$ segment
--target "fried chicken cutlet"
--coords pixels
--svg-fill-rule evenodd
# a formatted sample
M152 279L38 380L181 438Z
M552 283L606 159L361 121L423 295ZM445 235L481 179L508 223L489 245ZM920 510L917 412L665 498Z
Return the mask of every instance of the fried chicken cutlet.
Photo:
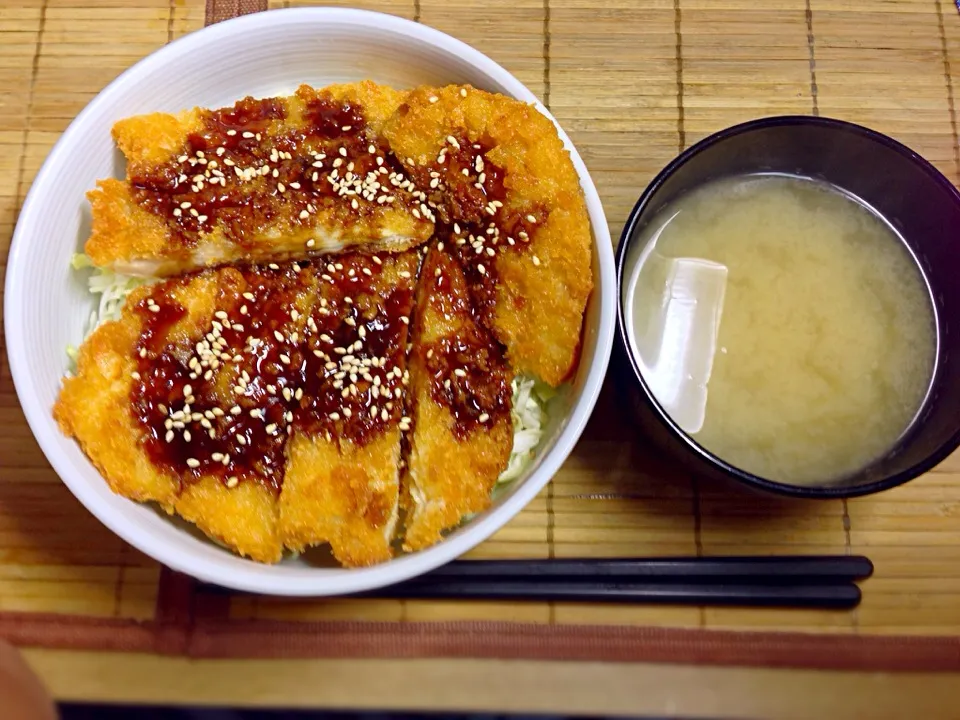
M410 357L410 399L413 406L413 429L409 439L408 467L404 478L403 503L406 511L404 550L424 549L440 540L442 532L459 524L465 515L485 510L491 502L491 492L501 472L506 468L514 440L510 413L512 373L495 338L476 320L465 278L457 261L436 245L427 254L418 290L413 346Z
M102 324L79 349L77 374L65 380L54 414L64 432L76 438L115 492L140 501L153 500L197 525L207 535L239 553L262 562L278 562L287 537L294 548L327 540L344 564L361 564L384 558L398 501L398 467L403 400L385 394L402 394L403 358L418 252L394 257L341 255L327 265L292 264L210 270L141 288L130 296L119 321ZM339 478L334 461L342 453L344 466L363 458L362 472L316 493L312 483L324 481L324 472ZM324 471L308 466L318 456L332 463ZM359 410L376 406L377 414L359 418ZM341 387L359 389L342 398ZM378 386L381 403L370 399Z
M162 276L233 262L278 262L348 249L399 251L426 242L434 228L404 171L382 138L381 126L406 97L404 93L368 81L318 90L302 85L293 96L263 99L248 98L221 110L192 109L175 115L158 113L128 118L115 124L112 136L127 159L127 180L104 179L88 195L92 208L92 231L84 249L95 265L132 275Z
M576 170L551 121L531 106L506 97L465 87L414 89L386 122L383 131L394 152L404 160L418 187L427 188L427 201L444 229L437 232L447 239L447 249L459 257L483 321L506 348L507 359L517 373L534 374L555 387L569 377L578 361L584 310L592 287L590 226Z
M280 528L285 545L296 551L328 541L336 558L346 566L367 565L389 559L398 515L401 432L410 428L405 412L405 394L407 382L406 346L420 257L416 250L393 257L358 258L349 266L332 259L325 269L334 282L322 285L322 305L312 317L317 328L308 341L310 352L306 374L310 384L300 403L304 420L297 425L288 448L288 464L280 499Z

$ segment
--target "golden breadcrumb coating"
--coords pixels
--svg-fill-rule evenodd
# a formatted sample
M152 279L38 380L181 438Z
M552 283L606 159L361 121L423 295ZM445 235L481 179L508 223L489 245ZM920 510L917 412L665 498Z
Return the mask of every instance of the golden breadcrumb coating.
M433 223L413 211L419 204L402 185L402 171L379 136L382 123L398 107L405 94L368 81L316 90L304 85L291 97L240 101L233 107L215 111L194 109L175 115L156 113L122 120L113 127L114 138L128 161L126 181L104 180L88 195L92 208L92 231L84 249L95 264L133 275L167 275L234 262L267 262L306 257L353 248L397 251L422 243L431 235Z
M87 456L96 467L114 492L140 502L156 501L170 508L179 490L179 479L173 474L155 466L138 445L142 432L128 411L129 395L133 382L131 375L135 370L134 349L139 337L139 319L127 313L119 321L106 323L95 330L78 350L76 374L65 378L53 412L55 418L64 434L77 439ZM147 292L141 289L131 296L131 301Z
M396 256L382 256L381 271L369 290L352 295L352 305L358 309L359 319L366 318L370 331L341 326L340 344L352 347L351 355L361 364L375 362L370 377L375 387L358 371L343 378L347 388L355 377L354 387L367 394L372 403L362 402L358 408L337 413L363 412L391 418L383 431L367 443L355 442L338 425L336 433L308 429L296 431L288 448L288 460L280 501L280 526L285 545L298 552L311 545L329 543L335 557L346 566L368 565L389 559L398 513L401 427L407 427L403 419L405 380L407 332L419 262L418 252L412 251ZM387 326L382 333L371 328ZM393 377L393 381L381 381L381 377ZM389 400L384 400L391 386Z
M280 503L280 524L285 545L298 553L309 546L328 542L337 560L347 567L365 566L391 559L390 545L396 525L399 489L400 431L394 428L364 446L359 447L349 441L339 442L296 434L288 447L288 462Z
M476 323L467 296L467 284L456 261L434 248L427 255L418 292L413 347L410 358L410 389L414 412L407 471L404 477L403 504L406 511L404 550L419 550L440 541L442 532L459 524L465 515L485 510L491 503L491 492L501 472L506 468L514 439L510 413L510 384L512 375L503 360L495 341Z
M185 485L175 504L175 511L185 519L193 523L209 537L242 555L264 563L276 563L281 559L283 547L278 528L278 502L275 492L265 485L253 482L242 483L233 488L227 488L219 478L207 476Z
M552 122L533 107L506 97L466 87L450 86L442 88L421 87L413 90L386 124L383 132L397 155L415 161L419 186L436 173L457 201L446 208L449 222L459 221L473 224L476 236L484 236L489 225L497 226L500 238L495 257L485 260L487 272L494 268L497 277L491 323L496 336L507 347L507 357L516 372L536 375L554 386L566 380L577 366L584 310L592 288L590 226L577 174ZM504 205L488 215L483 205L463 201L482 171L486 176L485 198L498 200ZM482 154L480 169L463 167L459 159L467 144ZM501 172L500 187L491 187L490 175ZM447 154L444 162L438 162L441 153ZM507 246L507 237L516 242Z
M533 375L556 387L578 367L584 311L592 289L590 225L577 174L552 122L530 105L463 85L399 91L367 81L318 89L302 86L290 97L242 100L231 108L150 114L121 120L112 132L127 161L127 179L104 179L88 194L94 221L85 249L95 265L138 276L177 276L133 291L116 321L101 324L80 347L75 375L65 378L53 414L65 435L75 438L114 492L177 513L227 549L260 562L276 563L285 553L328 543L335 558L349 568L389 561L399 538L405 551L427 549L470 515L490 507L491 492L510 459L513 441L511 382L515 374Z
M97 328L79 349L76 374L65 379L53 412L64 433L75 438L115 492L137 501L157 501L169 512L176 511L208 535L241 554L262 562L278 562L282 549L276 526L276 494L266 486L252 481L229 490L218 477L202 472L186 481L175 469L156 462L146 448L148 432L137 420L132 402L139 369L138 346L142 348L147 315L136 310L155 299L177 304L185 312L151 342L170 348L172 355L184 355L206 331L226 296L238 293L244 282L236 270L229 268L189 278L139 288L130 295L118 321L107 322ZM230 392L218 390L225 405Z

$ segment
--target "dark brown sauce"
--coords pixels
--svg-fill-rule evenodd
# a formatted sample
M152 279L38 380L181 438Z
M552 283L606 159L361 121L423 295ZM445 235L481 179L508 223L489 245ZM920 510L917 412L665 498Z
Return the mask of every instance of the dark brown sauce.
M425 266L426 277L421 277L430 312L458 326L456 334L417 348L416 352L429 377L431 396L439 405L448 408L454 419L454 433L461 440L480 426L490 427L509 415L511 407L511 376L501 346L479 320L473 301L464 293L463 280L450 276L460 274L459 266L454 258L445 258L435 250Z
M152 462L187 479L212 474L231 485L244 480L259 480L278 492L282 486L287 438L295 431L363 445L400 421L404 404L397 393L404 383L404 354L412 294L412 280L388 289L381 278L382 266L369 257L349 254L329 260L343 267L328 273L324 265L294 269L293 263L276 269L228 269L218 273L218 312L227 313L211 323L210 334L171 344L167 335L186 312L168 297L173 286L187 281L162 283L136 308L144 323L138 350L138 379L130 393L134 415L146 431L145 445ZM223 354L215 368L209 355L196 348L212 338ZM344 373L345 358L355 373ZM304 307L319 295L324 301ZM190 416L181 417L188 400ZM209 363L197 369L190 361ZM183 427L169 426L182 420ZM159 311L150 309L152 299Z
M436 402L448 408L454 419L455 434L461 440L480 426L491 427L509 414L511 406L511 389L509 376L500 346L483 330L455 338L446 338L420 349L425 354L427 370L431 380L431 394Z
M521 209L507 205L508 176L505 170L487 158L495 143L490 137L484 137L472 143L464 136L447 140L435 161L412 169L418 187L427 188L428 201L437 208L437 224L435 235L443 244L444 251L456 258L464 272L477 319L488 328L492 328L492 314L496 303L499 278L497 271L498 257L505 252L523 252L528 248L536 230L547 218L546 208L534 205Z
M416 205L409 192L390 184L391 173L403 173L403 168L386 145L372 137L361 108L302 91L298 95L304 107L302 118L288 117L288 106L279 98L259 100L245 98L232 107L205 113L201 130L188 136L186 146L170 163L148 174L129 178L138 204L165 219L175 238L187 247L195 246L200 236L220 226L228 240L245 247L274 220L310 226L318 209L337 209L336 221L346 226L389 207ZM356 194L354 180L368 180ZM338 184L347 187L351 193L338 193Z
M229 239L240 244L279 214L296 218L309 206L337 202L349 208L351 196L339 197L330 175L335 168L334 180L378 174L383 190L416 208L422 200L436 210L438 240L463 272L467 293L455 292L444 274L435 278L434 297L452 313L464 313L471 330L422 348L434 399L451 410L460 439L480 425L491 426L509 414L511 405L510 375L502 347L492 334L492 315L497 298L497 258L501 252L523 252L547 215L546 208L504 208L509 180L504 170L485 158L493 142L469 143L464 137L446 147L443 160L416 167L401 166L385 145L369 139L361 109L318 96L305 98L303 117L294 130L272 131L288 112L281 100L244 100L229 109L208 113L202 132L190 136L185 154L194 160L201 151L209 171L211 156L220 170L269 164L271 173L241 184L227 172L227 186L205 182L199 189L190 188L202 163L178 162L154 177L132 179L140 203L167 218L187 246L217 221ZM148 430L147 445L153 461L186 476L212 472L225 479L260 478L278 491L282 484L287 427L362 445L402 418L402 378L391 369L403 366L406 325L413 299L410 286L380 292L377 302L364 301L382 267L361 256L337 256L296 273L289 264L276 272L241 270L243 284L253 296L242 332L227 327L220 333L230 353L243 355L234 372L250 376L242 395L230 398L242 411L234 416L224 404L223 372L191 380L186 355L158 347L184 310L165 306L157 292L160 313L144 308L145 328L141 346L147 350L133 394L135 413ZM180 431L167 443L164 421L184 404L184 387L189 384L194 398L190 413L225 411L213 419L214 438L200 425L187 442ZM312 330L303 325L296 341L289 339L290 311L311 280L321 283L326 306L311 309ZM409 174L426 194L420 198L389 183L391 173ZM345 356L359 363L375 358L387 366L343 367ZM242 298L223 308L235 323ZM354 214L376 211L376 203L361 204ZM343 271L326 273L327 262L343 264ZM361 331L363 327L363 348L352 349ZM245 351L248 336L257 341L253 350ZM302 394L285 398L283 389ZM229 455L226 465L212 458Z
M436 208L438 250L446 254L462 273L464 284L449 282L447 269L434 278L426 277L420 282L431 282L430 297L436 311L448 318L459 314L467 331L418 350L430 376L432 398L439 404L448 408L453 416L455 433L461 439L480 426L492 426L509 415L512 403L511 378L502 347L493 334L493 315L497 301L498 261L503 252L526 252L538 227L547 219L547 209L537 206L520 209L507 206L507 172L486 157L495 143L488 137L473 143L462 137L447 141L436 161L412 169L418 187L427 188L428 202ZM445 263L437 260L436 266L443 268Z

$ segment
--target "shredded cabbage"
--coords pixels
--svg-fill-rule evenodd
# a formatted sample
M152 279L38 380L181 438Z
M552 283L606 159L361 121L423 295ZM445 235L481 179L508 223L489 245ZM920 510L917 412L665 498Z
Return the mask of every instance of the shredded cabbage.
M542 438L547 417L545 406L554 392L551 388L529 376L516 376L512 383L512 394L513 398L511 416L514 433L513 446L507 467L498 478L498 484L512 481L521 476L533 458L535 450Z
M84 332L84 339L98 327L101 323L119 319L122 307L128 295L139 286L154 281L153 279L130 276L116 273L108 269L94 267L87 255L80 253L74 255L71 264L74 269L95 268L88 281L89 292L100 296L98 307L91 314ZM75 356L76 348L68 347L67 352L71 358Z

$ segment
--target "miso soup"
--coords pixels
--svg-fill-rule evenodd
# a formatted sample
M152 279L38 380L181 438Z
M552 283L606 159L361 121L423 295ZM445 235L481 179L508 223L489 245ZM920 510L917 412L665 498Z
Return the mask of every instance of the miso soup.
M676 200L639 231L628 266L624 300L632 350L655 397L681 428L703 447L734 466L770 480L799 485L838 482L888 452L914 420L930 386L936 355L936 324L929 289L913 255L894 229L870 208L829 185L803 178L779 175L749 175L712 182Z

